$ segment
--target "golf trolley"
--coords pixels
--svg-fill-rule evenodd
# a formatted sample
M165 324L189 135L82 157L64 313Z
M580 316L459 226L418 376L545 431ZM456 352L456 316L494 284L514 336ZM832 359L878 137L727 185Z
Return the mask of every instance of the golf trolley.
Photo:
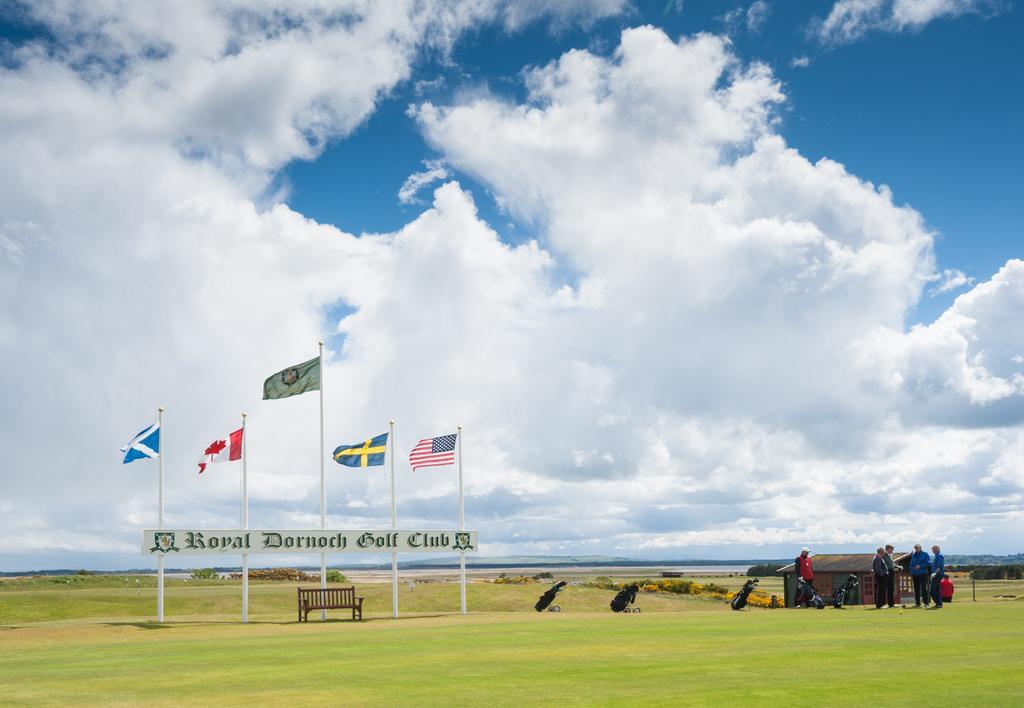
M630 606L635 603L636 595L639 590L639 585L633 584L619 591L610 603L610 607L614 613L641 613L640 607Z
M741 610L746 606L750 595L755 589L759 581L758 577L747 580L739 592L730 600L730 605L733 610Z
M851 593L859 586L859 582L855 574L850 574L840 588L834 592L832 600L832 606L836 609L843 609L844 604L848 601Z
M806 607L813 607L817 609L824 609L825 603L818 592L812 584L799 577L797 580L796 593L794 601L794 606L799 607L802 605Z
M543 593L535 604L536 611L541 612L546 610L550 612L560 612L560 606L552 604L556 597L567 584L567 581L560 581Z

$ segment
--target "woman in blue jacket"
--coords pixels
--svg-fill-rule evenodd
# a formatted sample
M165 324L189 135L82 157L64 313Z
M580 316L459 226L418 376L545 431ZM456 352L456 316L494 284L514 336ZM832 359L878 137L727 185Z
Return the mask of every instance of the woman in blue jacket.
M909 559L908 565L913 584L915 599L915 607L921 607L922 601L926 609L929 605L929 578L931 571L931 559L929 554L922 550L921 544L915 544L913 553Z

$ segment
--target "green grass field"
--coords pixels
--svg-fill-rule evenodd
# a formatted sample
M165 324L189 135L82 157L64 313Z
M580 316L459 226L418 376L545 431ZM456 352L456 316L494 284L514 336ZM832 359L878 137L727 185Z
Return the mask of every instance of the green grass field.
M152 623L153 588L125 590L120 579L86 578L71 586L43 578L0 583L0 704L128 704L155 703L407 705L641 704L738 705L747 703L805 705L919 705L930 702L992 706L1024 705L1024 601L991 599L995 595L1021 594L1021 583L999 585L981 602L956 602L940 611L854 609L729 611L723 603L698 598L642 594L638 600L643 614L615 615L608 610L609 591L571 586L558 598L564 612L537 614L529 608L546 585L469 585L470 617L450 613L458 604L458 585L426 582L401 592L402 619L390 620L390 585L365 583L358 590L367 596L368 621L294 622L294 584L251 584L251 623L238 624L238 582L172 583L168 593L166 625Z

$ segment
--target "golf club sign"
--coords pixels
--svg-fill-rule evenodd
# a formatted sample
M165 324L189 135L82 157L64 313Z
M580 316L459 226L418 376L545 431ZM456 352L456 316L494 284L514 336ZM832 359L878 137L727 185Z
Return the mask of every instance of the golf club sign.
M143 531L142 544L143 555L165 556L227 554L368 553L392 552L408 553L423 552L475 552L477 548L477 531L438 530L320 530L148 529Z

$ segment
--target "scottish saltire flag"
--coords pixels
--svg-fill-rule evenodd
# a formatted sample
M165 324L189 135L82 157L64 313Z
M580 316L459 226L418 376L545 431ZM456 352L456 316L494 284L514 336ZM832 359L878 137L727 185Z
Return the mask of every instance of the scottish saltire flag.
M125 446L119 449L125 455L123 463L127 464L139 459L155 458L159 457L160 441L160 428L159 422L151 425L141 431Z
M388 435L385 433L358 444L350 445L341 445L334 450L333 456L335 461L339 464L351 467L357 467L380 466L384 464Z
M421 440L412 450L409 457L410 465L413 471L423 467L450 465L454 463L457 434L450 434Z

